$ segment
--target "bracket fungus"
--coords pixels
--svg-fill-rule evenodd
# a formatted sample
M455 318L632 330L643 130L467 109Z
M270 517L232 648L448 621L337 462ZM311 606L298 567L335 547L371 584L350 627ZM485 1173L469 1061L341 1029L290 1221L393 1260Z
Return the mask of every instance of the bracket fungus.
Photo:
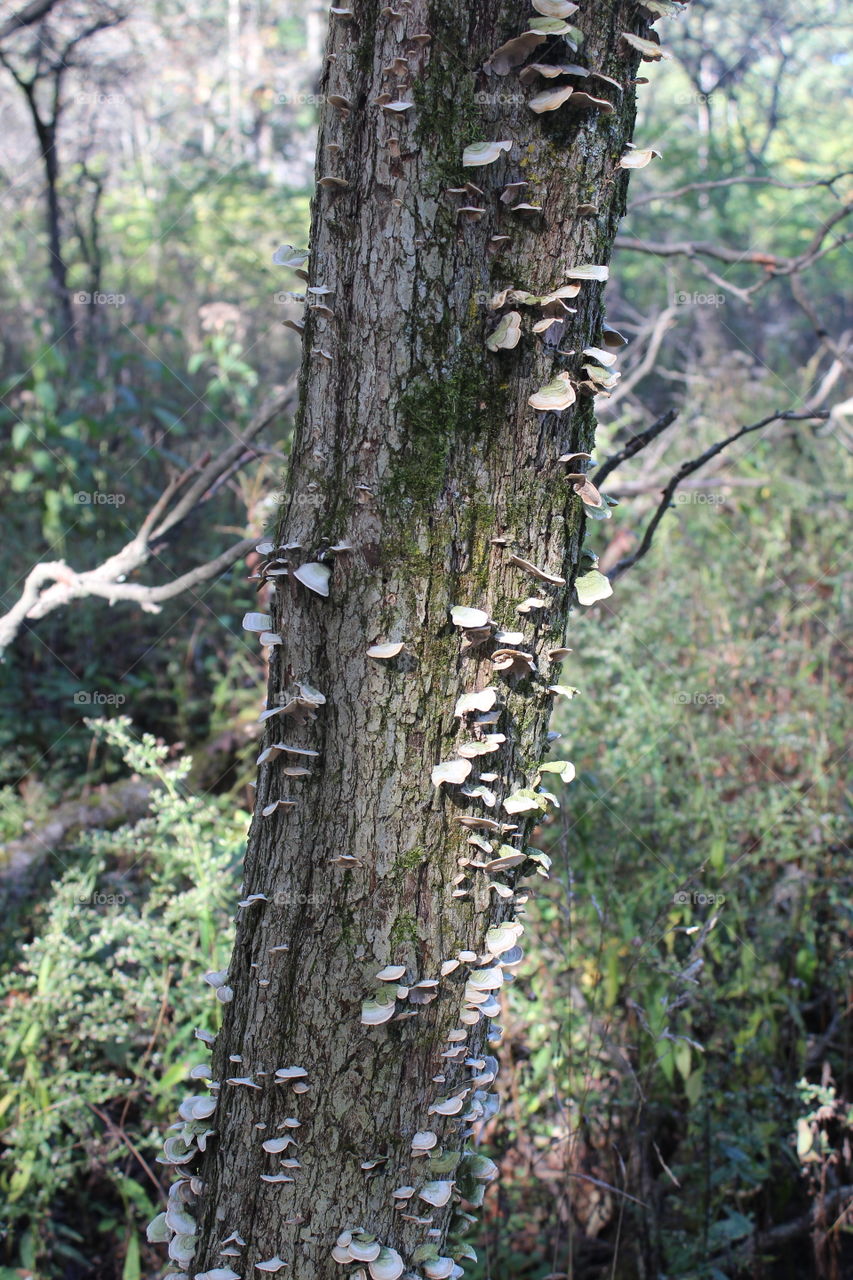
M643 38L633 33L622 32L620 37L623 42L632 48L640 52L643 61L657 61L670 59L671 55L663 50L657 41Z
M272 626L272 619L269 614L256 612L247 612L244 616L242 622L243 629L252 632L267 632Z
M406 1268L402 1258L398 1252L390 1248L383 1247L375 1260L368 1263L368 1270L371 1280L399 1280Z
M395 1012L395 999L385 1002L371 999L363 1002L361 1009L361 1025L372 1026L380 1025L391 1020Z
M406 966L402 965L389 965L378 972L375 976L378 981L389 982L396 982L406 974Z
M491 164L498 160L502 153L510 151L514 145L511 140L499 140L471 144L464 149L462 159L462 167L478 167Z
M457 785L463 782L471 772L472 768L471 761L459 758L447 760L434 766L431 772L432 785L438 788L443 784Z
M538 63L530 63L519 75L519 80L525 85L531 83L537 75L547 79L552 79L562 75L571 75L577 77L585 77L589 74L588 69L576 64L566 63Z
M506 921L500 924L490 927L486 934L485 941L486 951L495 956L500 956L508 952L516 946L518 939L524 931L524 926L518 922Z
M453 1191L454 1182L441 1180L426 1183L417 1193L418 1197L434 1207L442 1207L449 1202Z
M518 345L521 335L521 314L516 311L509 311L500 321L497 327L487 338L485 344L488 350L494 352L513 349Z
M486 734L481 740L460 744L457 749L460 756L466 759L473 759L479 756L490 754L499 750L502 744L506 742L506 736L502 734Z
M534 565L533 563L512 553L508 558L508 562L524 570L532 576L553 585L562 586L566 585L566 579L558 575Z
M493 52L483 67L484 71L500 76L505 76L515 67L521 64L529 55L532 51L544 42L546 38L544 34L529 31L506 42Z
M400 654L404 647L404 642L387 642L373 645L368 648L366 652L368 657L378 660L388 660L392 659Z
M305 250L297 249L290 245L283 245L276 249L273 255L272 260L274 264L292 268L300 268L309 257L309 251Z
M565 783L571 782L574 778L576 773L574 764L570 761L566 760L558 760L545 762L539 765L538 773L554 773Z
M596 97L583 91L577 91L572 98L571 107L578 109L596 109L603 115L607 115L611 114L615 111L615 107L609 100Z
M300 1066L292 1066L276 1069L275 1074L276 1080L280 1082L287 1082L302 1079L307 1077L308 1073L306 1069Z
M480 629L491 625L489 616L484 610L462 606L452 606L451 611L451 619L454 625L461 629L467 630L474 629Z
M456 704L453 717L459 717L476 712L489 712L495 705L498 698L498 690L492 686L488 686L481 690L461 695Z
M547 17L565 19L577 11L579 6L570 0L532 0L533 8L540 14Z
M609 518L610 512L606 500L585 474L579 473L570 473L565 477L574 491L581 499L585 508L596 508L605 511Z
M653 158L661 158L661 153L654 149L641 149L635 148L625 152L620 158L619 163L619 167L626 169L639 169L647 166Z
M609 277L609 269L606 265L590 264L584 264L565 271L565 275L571 280L582 281L591 280L601 282L606 281Z
M573 404L577 398L569 374L562 372L557 375L528 398L528 405L539 412L561 412Z
M437 1146L438 1140L437 1135L432 1131L417 1131L412 1138L411 1145L413 1154L425 1154Z
M528 107L533 111L538 114L554 111L566 102L574 93L574 86L563 86L559 88L544 91L536 95L528 101Z
M329 597L329 583L331 575L331 569L326 565L319 562L306 562L294 570L294 578L312 591L324 597Z

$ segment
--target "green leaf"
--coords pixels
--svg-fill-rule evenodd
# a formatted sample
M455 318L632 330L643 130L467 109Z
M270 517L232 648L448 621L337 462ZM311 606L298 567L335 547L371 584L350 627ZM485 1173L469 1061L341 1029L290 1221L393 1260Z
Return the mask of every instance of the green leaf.
M576 579L575 586L579 603L586 606L591 605L612 595L613 589L609 579L603 574L597 570L592 570Z
M539 767L539 772L557 774L564 783L569 783L575 778L575 766L571 761L565 760L555 760L543 763Z
M140 1280L141 1274L140 1249L139 1238L137 1231L132 1231L128 1240L122 1273L122 1280Z

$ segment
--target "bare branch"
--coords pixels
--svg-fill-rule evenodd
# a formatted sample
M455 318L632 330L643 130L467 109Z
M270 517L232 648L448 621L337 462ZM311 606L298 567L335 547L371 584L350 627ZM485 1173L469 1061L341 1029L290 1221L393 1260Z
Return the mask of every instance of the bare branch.
M745 436L777 421L825 420L830 416L827 410L812 412L781 411L770 415L759 422L742 427L732 435L716 443L697 458L684 463L667 484L658 507L647 526L639 547L636 552L618 562L608 576L613 580L620 576L645 556L651 547L655 531L669 508L675 491L686 477L695 473L730 445Z
M674 306L664 309L650 324L647 331L647 346L642 358L628 372L624 373L620 383L603 407L609 415L616 406L654 367L661 345L666 334L676 323L678 308ZM636 346L632 344L631 352L636 351Z
M591 478L593 484L599 488L611 473L624 461L634 456L646 447L675 421L677 416L677 410L669 410L662 415L644 431L633 437L624 448L603 463Z
M837 237L827 246L824 242L830 231L853 211L853 202L848 201L832 213L817 229L808 248L801 254L793 258L752 250L743 251L703 241L650 242L640 238L617 236L615 243L616 248L654 255L662 258L684 256L700 265L701 258L708 258L731 265L749 264L764 267L765 275L742 293L752 294L765 285L769 279L780 276L794 276L853 238L853 233L846 233ZM731 282L726 282L727 287L732 288Z
M728 1246L727 1260L733 1257L738 1260L751 1256L755 1257L765 1252L779 1247L814 1229L818 1224L823 1213L834 1210L840 1205L844 1215L853 1197L853 1184L834 1188L820 1195L803 1215L790 1222L779 1224L749 1239L737 1244L733 1250Z
M281 392L264 403L235 442L199 472L198 477L170 513L152 527L151 538L161 538L181 521L198 505L223 472L229 469L245 450L248 443L257 437L272 421L283 413L294 398L297 381L294 377Z
M0 40L4 39L16 31L39 22L44 17L55 7L57 0L31 0L30 4L26 5L16 13L12 14L0 27Z
M282 391L266 402L250 422L242 438L200 468L192 468L170 481L130 542L94 569L78 573L63 562L37 564L28 575L19 600L0 620L0 654L12 643L26 619L39 619L77 599L91 597L105 599L111 604L122 600L134 602L147 612L158 612L161 603L223 573L251 550L257 538L245 538L213 559L166 583L155 587L126 581L127 577L145 565L153 556L152 545L199 507L216 488L218 480L256 455L245 447L269 423L293 406L297 384L294 376ZM176 503L174 497L196 476Z
M628 215L639 207L660 200L674 201L688 194L739 185L764 185L786 190L806 190L821 187L832 188L834 183L851 174L853 170L847 170L836 174L828 178L796 183L788 183L769 177L757 175L736 176L710 181L688 183L671 191L643 193L633 200L628 209Z

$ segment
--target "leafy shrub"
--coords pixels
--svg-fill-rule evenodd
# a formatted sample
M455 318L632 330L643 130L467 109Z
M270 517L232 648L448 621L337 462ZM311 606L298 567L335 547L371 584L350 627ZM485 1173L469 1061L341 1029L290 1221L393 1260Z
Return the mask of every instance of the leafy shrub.
M19 946L20 962L2 981L0 1020L0 1140L3 1146L0 1187L5 1204L7 1260L49 1274L93 1272L92 1241L100 1230L126 1242L124 1280L132 1280L140 1259L138 1230L155 1211L160 1193L158 1167L153 1161L172 1108L174 1087L203 1056L195 1047L193 1027L214 1031L218 1008L200 979L204 970L227 967L232 937L228 911L235 895L246 814L223 815L213 802L193 796L186 788L190 759L167 764L168 749L147 735L137 739L127 719L90 722L97 734L121 750L127 765L152 784L151 815L130 828L88 836L53 889L34 939ZM113 1273L108 1260L100 1274Z

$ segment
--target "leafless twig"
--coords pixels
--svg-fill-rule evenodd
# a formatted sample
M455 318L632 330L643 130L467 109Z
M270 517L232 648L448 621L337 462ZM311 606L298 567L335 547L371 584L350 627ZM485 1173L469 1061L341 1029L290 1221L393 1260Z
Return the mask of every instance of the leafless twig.
M730 445L746 435L777 421L826 420L829 416L829 410L814 412L781 411L770 415L759 422L742 427L732 435L716 443L697 458L685 462L672 477L666 486L659 504L646 529L639 547L633 554L618 561L609 574L611 581L620 576L640 560L650 549L655 532L669 507L674 493L684 479L700 469Z
M63 562L38 563L27 575L19 600L0 620L0 654L10 645L26 619L38 619L78 598L93 597L105 599L111 604L124 599L138 604L146 612L158 612L161 603L225 571L252 548L257 538L245 538L218 556L167 583L154 587L126 581L128 576L148 563L153 553L152 547L202 504L221 476L232 471L239 460L253 456L245 450L247 442L255 438L269 423L290 409L295 399L296 379L291 379L285 388L267 401L249 423L241 439L211 460L189 469L171 481L141 523L137 534L118 552L95 568L78 573Z
M662 415L644 431L632 437L630 441L618 452L604 462L591 478L593 483L599 488L607 478L621 463L634 456L646 447L675 421L677 416L677 410L669 410Z
M843 171L826 178L807 181L799 183L789 183L766 176L756 175L732 176L716 180L688 183L669 191L644 193L632 200L628 212L632 212L636 208L655 201L680 199L684 195L737 185L763 185L788 190L804 190L825 187L832 189L834 183L847 176L853 171Z

